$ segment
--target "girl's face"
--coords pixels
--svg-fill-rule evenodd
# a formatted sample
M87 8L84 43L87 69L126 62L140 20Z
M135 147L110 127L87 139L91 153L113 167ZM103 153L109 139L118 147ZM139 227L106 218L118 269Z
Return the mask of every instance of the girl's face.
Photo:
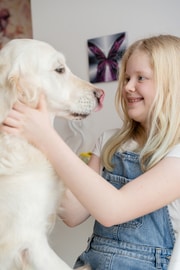
M123 90L123 96L125 100L125 103L127 107L127 112L130 118L142 124L147 129L147 117L151 106L156 94L154 81L153 76L153 71L151 67L150 62L148 55L141 51L137 51L132 54L128 60L125 73L125 78Z

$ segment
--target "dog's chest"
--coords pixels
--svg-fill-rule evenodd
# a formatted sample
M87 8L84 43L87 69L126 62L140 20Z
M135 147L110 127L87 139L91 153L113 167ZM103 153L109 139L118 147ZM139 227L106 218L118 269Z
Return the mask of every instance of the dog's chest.
M5 175L23 174L29 172L29 171L33 172L37 172L45 169L53 174L53 170L51 165L44 155L41 152L26 141L19 138L14 137L16 136L6 135L0 134L0 175L7 176Z
M57 209L60 203L63 191L63 184L58 178L50 163L40 151L30 145L26 142L15 139L2 137L4 138L0 142L0 201L1 199L0 210L1 216L8 214L8 216L16 216L16 224L23 220L20 216L26 216L26 219L29 224L35 224L34 217L44 220L57 211Z

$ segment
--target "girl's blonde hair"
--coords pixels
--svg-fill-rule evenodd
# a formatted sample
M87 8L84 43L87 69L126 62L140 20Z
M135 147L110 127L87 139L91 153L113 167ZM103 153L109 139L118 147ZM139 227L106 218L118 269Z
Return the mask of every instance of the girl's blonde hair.
M138 40L128 48L122 58L120 70L118 87L115 98L115 103L116 109L120 116L123 122L122 128L108 141L104 147L102 154L102 160L103 164L108 170L112 170L113 166L111 162L113 154L127 141L133 139L142 143L137 147L136 151L140 151L140 159L142 167L144 171L149 169L159 162L168 152L172 147L180 142L180 38L175 36L167 35L160 35L144 39ZM149 56L156 87L156 95L149 114L148 120L149 126L149 130L144 130L141 124L131 119L128 115L126 105L122 94L125 78L125 74L127 62L133 52L138 50L144 52Z

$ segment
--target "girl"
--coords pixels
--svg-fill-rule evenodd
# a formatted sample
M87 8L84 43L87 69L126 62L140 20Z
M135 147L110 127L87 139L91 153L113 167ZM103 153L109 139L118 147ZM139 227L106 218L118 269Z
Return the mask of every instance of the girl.
M96 219L93 234L86 249L77 260L75 268L88 263L93 270L120 270L142 270L167 269L179 228L180 222L180 116L179 108L180 100L180 38L168 35L161 35L137 41L128 48L123 57L120 70L119 82L116 97L116 107L123 121L123 127L115 131L108 131L101 135L96 145L91 159L88 166L79 159L63 141L51 126L44 97L41 98L37 110L32 109L19 102L15 104L13 108L0 130L19 136L24 136L33 144L45 153L68 188L63 204L64 210L62 216L66 223L73 226L83 222L90 214Z

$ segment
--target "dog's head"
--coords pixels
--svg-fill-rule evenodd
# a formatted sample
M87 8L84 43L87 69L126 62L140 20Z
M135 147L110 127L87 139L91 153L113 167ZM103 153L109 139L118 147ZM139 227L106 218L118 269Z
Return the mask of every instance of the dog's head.
M14 39L6 44L0 52L0 122L2 122L15 102L19 100L27 104L32 107L36 107L38 102L40 93L44 93L47 99L48 108L54 115L64 117L70 119L81 119L89 115L93 111L101 108L104 96L103 90L97 88L91 84L80 79L71 72L66 63L64 56L47 43L31 39Z

